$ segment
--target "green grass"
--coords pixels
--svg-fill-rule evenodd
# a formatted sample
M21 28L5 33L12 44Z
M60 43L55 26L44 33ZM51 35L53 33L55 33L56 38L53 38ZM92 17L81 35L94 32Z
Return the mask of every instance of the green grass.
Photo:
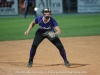
M69 37L78 36L91 36L100 35L100 14L76 14L74 15L53 15L53 18L56 19L61 29L62 33L60 36L61 37L67 37L71 36ZM33 19L33 17L28 17L25 19L22 17L11 17L13 18L7 17L9 18L0 18L0 41L11 40L17 40L30 39L34 38L35 33L38 27L38 25L35 26L30 32L28 36L24 36L24 32L26 31L30 23Z

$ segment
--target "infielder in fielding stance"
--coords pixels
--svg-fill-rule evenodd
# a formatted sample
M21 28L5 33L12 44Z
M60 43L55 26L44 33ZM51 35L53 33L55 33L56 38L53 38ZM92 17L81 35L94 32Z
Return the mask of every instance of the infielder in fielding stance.
M64 47L61 42L59 38L58 37L59 34L61 34L61 31L59 27L57 21L56 23L56 19L55 21L51 16L51 9L49 8L44 8L42 11L42 16L40 16L33 20L30 24L27 30L24 34L24 35L28 35L28 34L32 28L33 28L35 24L39 24L39 27L36 32L33 43L32 42L32 46L30 50L30 55L28 63L28 67L32 67L34 57L36 53L36 50L39 44L46 38L49 40L50 40L51 43L56 46L60 53L60 54L62 57L64 61L65 66L69 67L70 65L67 59L66 53Z

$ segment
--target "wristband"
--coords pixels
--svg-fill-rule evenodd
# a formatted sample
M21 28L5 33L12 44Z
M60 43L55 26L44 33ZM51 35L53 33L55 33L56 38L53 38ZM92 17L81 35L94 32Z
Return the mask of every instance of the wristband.
M58 37L58 32L55 32L55 36Z

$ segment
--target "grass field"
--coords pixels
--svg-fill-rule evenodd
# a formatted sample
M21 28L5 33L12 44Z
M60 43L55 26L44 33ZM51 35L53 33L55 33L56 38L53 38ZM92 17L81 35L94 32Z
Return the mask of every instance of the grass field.
M62 31L62 35L61 33L60 37L67 37L71 36L69 37L78 36L91 36L100 35L100 14L74 14L70 15L66 14L68 15L53 15L53 18L56 19ZM34 18L32 17L28 17L25 19L22 17L9 17L5 18L0 18L0 41L13 40L31 39L34 38L35 32L37 30L38 26L37 24L30 32L28 36L24 36L24 33L27 29L30 23Z

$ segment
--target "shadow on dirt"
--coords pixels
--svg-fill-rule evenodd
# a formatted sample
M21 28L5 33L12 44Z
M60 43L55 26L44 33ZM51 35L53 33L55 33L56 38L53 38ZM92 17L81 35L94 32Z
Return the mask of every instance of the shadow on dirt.
M27 62L0 62L2 64L6 64L14 66L23 66L23 67L27 66ZM47 64L34 63L33 66L36 67L42 67L55 66L66 66L62 63L58 64L53 64L45 65ZM74 63L70 63L70 67L67 68L75 68L84 66L91 65L89 64L84 64Z
M68 68L75 68L85 66L90 65L88 64L84 64L74 63L70 63L70 67ZM60 65L64 66L64 64L52 64L50 65L45 65L48 66L60 66Z

